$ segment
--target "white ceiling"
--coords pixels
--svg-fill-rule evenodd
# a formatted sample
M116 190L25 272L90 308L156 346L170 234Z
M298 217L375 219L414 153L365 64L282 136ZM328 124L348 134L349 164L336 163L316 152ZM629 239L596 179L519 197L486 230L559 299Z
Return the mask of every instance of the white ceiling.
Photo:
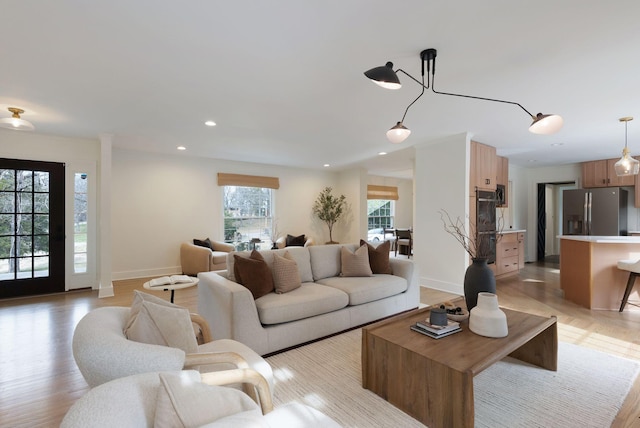
M95 138L102 133L114 134L115 146L187 156L199 156L319 169L327 162L336 170L362 165L375 175L410 176L411 146L467 130L478 141L493 145L513 164L536 167L620 156L624 141L624 125L617 120L624 116L637 116L628 126L631 153L640 155L640 30L640 1L563 0L515 1L368 0L174 1L145 0L75 1L3 1L0 22L3 39L0 55L0 117L9 117L8 106L22 107L39 133L73 137ZM530 118L516 106L426 93L409 111L404 124L413 131L409 139L397 146L386 141L385 131L399 121L407 105L420 93L420 86L400 74L404 85L398 92L381 89L364 77L363 71L390 61L419 79L420 67L419 53L426 48L438 49L436 89L518 102L532 113L555 113L563 115L566 126L552 137L528 133ZM202 123L210 118L219 124L211 129ZM186 145L187 152L176 152L176 145ZM382 150L391 153L383 158L375 155Z

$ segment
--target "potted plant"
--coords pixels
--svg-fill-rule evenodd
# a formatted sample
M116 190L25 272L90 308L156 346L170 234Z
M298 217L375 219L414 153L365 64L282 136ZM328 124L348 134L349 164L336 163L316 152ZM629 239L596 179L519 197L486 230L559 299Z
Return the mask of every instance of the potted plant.
M320 193L313 206L313 212L318 218L326 223L328 227L330 240L327 244L335 244L332 238L332 231L335 224L340 218L342 215L346 206L346 198L343 194L337 197L332 194L332 187L325 187Z
M468 312L475 307L477 303L478 292L496 293L496 287L495 276L487 262L501 234L477 234L475 228L471 227L468 232L464 223L458 216L454 221L445 209L439 211L445 231L451 235L461 244L472 260L472 264L466 269L464 280L464 294ZM503 223L501 215L499 223L499 230ZM493 246L491 240L495 240Z

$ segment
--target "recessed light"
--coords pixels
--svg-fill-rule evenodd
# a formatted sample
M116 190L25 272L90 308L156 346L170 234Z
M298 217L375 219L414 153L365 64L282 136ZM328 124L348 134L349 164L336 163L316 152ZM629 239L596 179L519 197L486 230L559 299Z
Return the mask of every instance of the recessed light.
M177 150L183 151L187 149L186 148L185 146L177 146Z
M210 126L211 127L216 126L216 123L214 121L210 120L206 121L205 124L206 126Z
M381 151L383 152L379 152L378 155L382 156L387 154L387 152Z
M535 159L531 159L527 161L530 163L534 163L538 161Z
M323 166L326 168L330 167L330 164L324 164Z
M553 143L550 145L554 147L557 146L561 146L564 144L562 143Z

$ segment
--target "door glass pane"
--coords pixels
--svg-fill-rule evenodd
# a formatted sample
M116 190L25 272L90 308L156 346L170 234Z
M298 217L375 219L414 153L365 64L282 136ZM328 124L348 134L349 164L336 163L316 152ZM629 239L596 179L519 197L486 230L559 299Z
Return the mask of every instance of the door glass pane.
M18 216L18 228L17 233L22 235L27 234L31 234L33 230L32 226L33 216L31 215L21 214L23 215Z
M29 256L33 255L32 248L32 243L31 236L20 236L16 239L18 240L19 256Z
M44 277L48 276L49 272L48 268L49 268L49 256L42 256L40 257L34 257L34 277Z
M49 216L45 214L35 214L34 217L34 228L33 233L38 235L49 234Z
M49 213L49 194L45 193L39 193L34 195L35 204L34 207L34 212L39 213Z
M0 258L7 258L11 256L12 254L14 236L0 236Z
M88 173L76 173L74 183L74 273L83 273L87 272L87 238L88 202L87 193Z
M0 191L15 191L15 170L11 169L0 169Z
M0 214L0 235L9 235L14 233L15 221L14 223L15 217L13 214Z
M22 192L18 194L18 212L21 213L30 213L34 210L33 209L31 194Z
M34 192L49 192L49 173L44 171L33 171L34 183Z
M15 213L15 192L0 192L0 213Z
M49 255L49 235L40 235L38 236L34 236L34 254L39 255Z
M33 278L32 271L32 260L34 259L30 258L18 258L18 267L17 278L21 279L28 278Z
M33 175L31 171L18 170L16 175L17 181L17 192L33 192L33 181L32 179Z

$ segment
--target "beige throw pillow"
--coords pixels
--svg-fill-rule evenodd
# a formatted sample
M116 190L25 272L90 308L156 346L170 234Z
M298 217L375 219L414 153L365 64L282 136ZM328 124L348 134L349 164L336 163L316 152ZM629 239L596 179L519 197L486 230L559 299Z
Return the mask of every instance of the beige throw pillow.
M301 279L296 262L287 250L285 252L283 257L274 252L274 256L272 269L275 291L278 294L286 293L295 289L301 287Z
M368 249L366 245L358 247L355 252L351 252L347 247L343 246L341 248L341 276L350 277L372 276L372 271L370 267L369 260Z
M198 345L188 309L175 306L160 305L150 301L143 301L139 308L136 316L128 327L125 332L127 339L138 342L165 346L182 349L186 353L196 353L198 349Z
M233 414L250 411L257 415L261 415L258 405L241 391L231 388L204 384L200 381L198 373L193 371L159 373L160 381L156 401L157 402L154 426L156 428L183 428L198 427Z

